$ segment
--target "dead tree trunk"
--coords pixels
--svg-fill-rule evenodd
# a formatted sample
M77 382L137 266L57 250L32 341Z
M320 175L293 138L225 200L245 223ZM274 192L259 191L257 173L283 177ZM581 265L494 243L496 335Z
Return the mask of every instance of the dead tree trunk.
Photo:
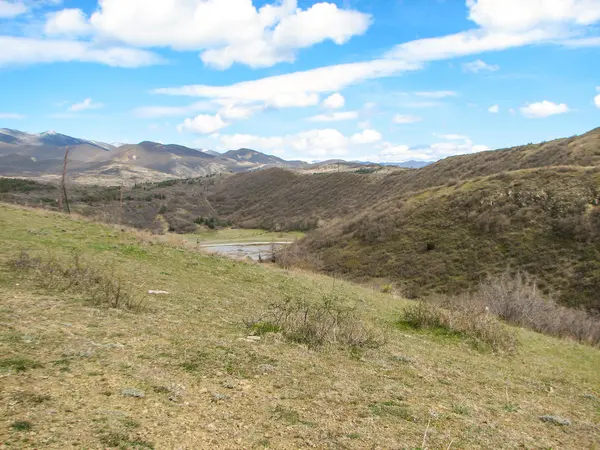
M122 225L123 204L123 183L121 183L120 190L120 196L119 215L119 225Z
M68 215L69 213L70 215L70 208L66 187L66 177L68 160L69 148L67 145L65 153L64 162L64 163L61 182L62 193L64 197L64 200Z

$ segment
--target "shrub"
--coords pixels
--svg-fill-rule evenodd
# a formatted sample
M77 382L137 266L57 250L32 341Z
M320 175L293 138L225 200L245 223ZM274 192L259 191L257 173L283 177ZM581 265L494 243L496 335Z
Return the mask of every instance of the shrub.
M466 294L458 298L458 302L477 308L487 307L491 313L496 315L505 321L543 333L560 337L569 337L595 345L600 344L600 319L595 317L584 311L566 307L557 304L551 298L545 299L537 288L535 280L526 274L518 273L514 275L506 273L486 280L474 294ZM448 302L457 303L457 299L449 298Z
M288 340L306 345L311 348L315 348L328 344L332 344L356 348L367 348L378 347L384 343L383 334L373 326L365 321L354 306L347 305L338 291L323 293L317 301L310 301L301 297L287 295L284 299L273 302L262 316L257 320L246 321L246 325L251 329L263 334L269 331L279 331Z
M476 348L483 349L489 348L494 351L505 351L510 352L516 350L517 342L515 334L509 330L493 316L484 311L479 311L467 308L445 309L432 303L420 301L414 305L406 308L400 321L403 324L418 329L436 329L467 338Z
M84 261L79 254L75 254L69 259L60 259L55 256L44 258L31 256L26 252L21 252L21 254L10 262L13 269L21 273L28 273L38 285L49 290L66 291L82 295L96 305L103 305L113 308L138 309L141 305L141 301L137 299L133 293L133 289L114 273L114 270Z

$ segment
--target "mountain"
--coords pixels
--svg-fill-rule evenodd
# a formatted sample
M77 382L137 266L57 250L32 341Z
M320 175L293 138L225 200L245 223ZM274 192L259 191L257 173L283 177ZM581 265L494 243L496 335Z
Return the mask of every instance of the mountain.
M161 181L173 178L194 178L222 172L242 172L276 166L294 168L304 167L305 163L298 161L290 162L249 149L232 150L224 154L212 151L202 151L179 145L143 141L138 144L111 144L68 136L52 131L34 134L12 129L0 129L0 176L21 176L43 179L57 179L61 172L66 147L69 146L69 175L72 181L84 183L117 184L144 181Z

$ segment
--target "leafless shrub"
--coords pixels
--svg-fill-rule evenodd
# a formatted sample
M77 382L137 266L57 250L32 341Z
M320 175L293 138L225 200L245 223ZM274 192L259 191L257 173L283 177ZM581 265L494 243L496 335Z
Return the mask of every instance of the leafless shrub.
M347 305L339 292L334 291L327 293L323 293L317 301L312 301L291 295L287 295L281 300L273 302L259 319L245 321L246 325L251 329L260 331L264 330L281 332L285 338L293 342L301 343L313 348L320 347L327 344L339 345L354 348L373 348L381 346L385 341L383 333L363 318L355 307Z
M287 245L275 250L273 253L273 258L279 266L285 269L289 269L293 267L304 269L319 269L321 263L320 259L305 249L294 243L293 244Z
M401 323L420 329L436 329L467 338L476 348L487 349L497 352L511 352L515 350L518 344L515 333L509 330L492 315L488 314L485 310L477 310L466 308L445 309L431 302L420 301L414 305L406 308L401 319Z
M490 278L481 284L476 292L452 297L441 297L436 300L447 308L471 309L475 311L487 310L492 314L510 323L542 333L559 337L568 337L594 345L600 344L600 319L595 317L584 311L559 305L551 299L546 299L537 288L535 280L530 276L520 273L512 276L509 272Z
M17 257L10 261L10 266L19 273L28 275L35 284L45 289L80 294L95 305L135 310L141 308L141 300L137 299L131 286L126 283L109 268L87 262L77 253L68 259L51 255L47 257L32 256L26 252L21 252Z

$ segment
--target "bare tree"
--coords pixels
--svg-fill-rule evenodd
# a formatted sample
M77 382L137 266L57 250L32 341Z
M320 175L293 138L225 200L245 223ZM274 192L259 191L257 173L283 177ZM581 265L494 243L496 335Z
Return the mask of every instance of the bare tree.
M120 190L120 196L119 215L119 225L122 225L123 204L123 187L124 187L123 183L121 183Z
M69 152L69 148L67 145L65 153L63 170L62 174L61 185L62 193L67 211L68 214L70 214L70 208L66 187L66 178L68 159Z

